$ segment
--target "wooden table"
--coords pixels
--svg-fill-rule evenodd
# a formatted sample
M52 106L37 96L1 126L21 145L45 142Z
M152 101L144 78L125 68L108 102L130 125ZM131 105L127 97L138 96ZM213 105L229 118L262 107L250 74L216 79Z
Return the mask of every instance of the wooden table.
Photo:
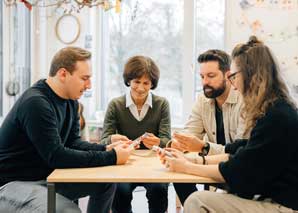
M143 182L152 183L169 183L173 182L178 183L216 183L216 181L212 179L192 175L170 172L161 163L155 153L150 150L136 150L130 157L128 161L125 165L119 165L100 167L69 169L56 169L47 177L48 187L48 212L51 213L55 212L55 183L109 183L118 183L123 182L134 183Z

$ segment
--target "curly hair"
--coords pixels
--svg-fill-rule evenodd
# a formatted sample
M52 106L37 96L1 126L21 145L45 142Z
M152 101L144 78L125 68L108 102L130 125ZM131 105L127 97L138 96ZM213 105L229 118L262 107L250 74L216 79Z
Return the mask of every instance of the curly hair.
M294 107L296 107L293 100L290 96L288 88L281 76L279 67L273 55L268 47L258 40L256 36L251 36L246 44L238 44L232 52L232 59L241 73L242 74L243 82L242 92L245 104L244 111L246 123L246 133L255 126L257 120L263 116L264 116L268 108L278 99L283 99Z

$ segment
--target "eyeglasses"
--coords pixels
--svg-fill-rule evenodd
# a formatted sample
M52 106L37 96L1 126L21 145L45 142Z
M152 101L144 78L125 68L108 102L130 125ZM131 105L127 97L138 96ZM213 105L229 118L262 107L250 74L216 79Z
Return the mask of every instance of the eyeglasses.
M238 71L234 73L233 73L228 76L228 80L232 83L230 84L234 84L234 83L236 79L236 74L241 72L242 71Z

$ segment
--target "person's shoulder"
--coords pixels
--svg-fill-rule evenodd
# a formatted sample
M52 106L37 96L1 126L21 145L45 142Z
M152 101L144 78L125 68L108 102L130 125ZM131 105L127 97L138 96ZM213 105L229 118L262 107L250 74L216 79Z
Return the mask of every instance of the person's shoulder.
M284 119L293 121L298 122L298 120L297 107L293 104L288 102L283 99L280 99L276 101L268 108L268 110L266 114L269 116L273 116L277 118L278 119Z
M156 105L167 105L167 106L169 105L169 101L164 97L156 95L152 93L152 104L154 105L158 104Z
M152 93L152 100L155 101L167 102L168 100L164 97L156 95Z
M46 89L44 80L39 80L25 91L20 98L21 101L24 102L36 101L40 100L41 102L47 99L48 99L48 95Z
M109 103L109 107L116 106L121 106L125 105L126 102L125 95L123 95L112 99Z
M197 94L196 98L196 102L209 102L210 98L207 98L204 93L205 92L199 92L201 93Z
M18 101L16 103L14 107L16 114L16 115L20 120L25 119L29 118L27 117L40 116L45 114L52 114L53 110L52 106L51 108L51 103L47 96L45 95L41 92L37 90L36 92L34 88L29 88L29 89L25 91Z
M196 97L195 101L193 105L193 107L202 107L207 106L205 107L210 107L210 105L214 104L214 103L213 99L209 98L206 97L203 92L200 92Z
M34 87L31 87L27 89L20 98L20 103L21 107L23 105L45 104L49 103L48 97L47 96L43 91L38 88Z
M21 102L20 107L27 108L35 109L35 110L43 108L47 108L50 107L51 103L48 98L47 96L43 95L36 94L34 95L29 95L24 97Z
M298 119L297 108L293 105L282 99L280 99L275 101L267 108L266 113L262 117L258 119L256 125L261 125L265 124L265 123L274 125L277 128L283 128L281 129L288 128L298 128Z

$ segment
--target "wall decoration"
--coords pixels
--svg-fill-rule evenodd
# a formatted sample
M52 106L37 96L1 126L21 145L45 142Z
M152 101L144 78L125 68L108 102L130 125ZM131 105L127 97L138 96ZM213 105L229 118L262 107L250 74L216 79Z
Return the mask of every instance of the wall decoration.
M255 35L267 45L269 46L276 57L278 61L283 75L294 97L298 101L298 24L298 0L241 0L239 1L229 1L229 16L232 17L229 28L229 43L231 50L237 43L242 43L248 40L249 36Z
M69 14L64 14L66 15L63 15L57 20L55 28L56 35L59 40L60 41L65 44L71 44L75 42L79 37L80 33L80 23L77 17L73 15Z

